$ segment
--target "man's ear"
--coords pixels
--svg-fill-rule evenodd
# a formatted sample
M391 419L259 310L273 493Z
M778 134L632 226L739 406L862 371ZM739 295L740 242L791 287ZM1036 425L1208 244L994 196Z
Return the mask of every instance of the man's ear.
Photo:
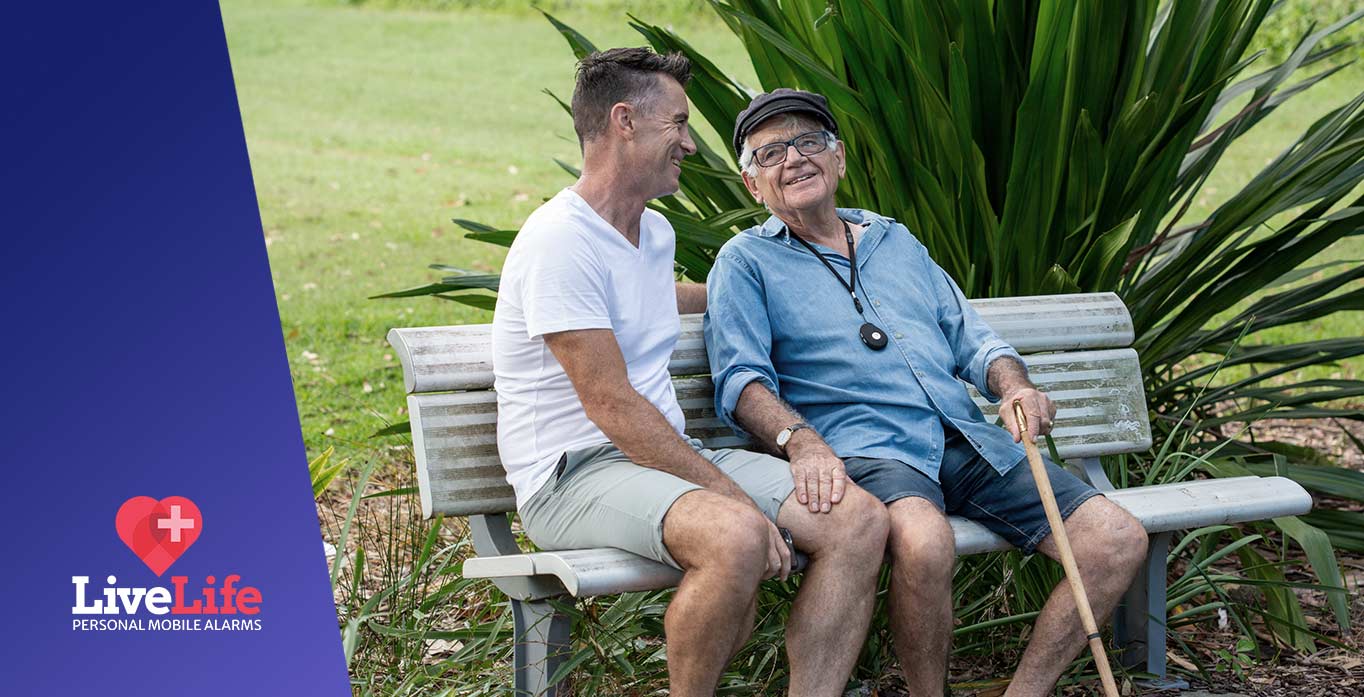
M609 117L609 125L614 130L625 140L633 140L634 130L633 118L635 114L633 105L625 102L618 102L612 106Z
M838 175L840 179L844 178L846 174L846 158L843 140L838 140L835 149L835 157L837 164Z
M756 180L747 173L741 170L741 176L745 186L756 202L760 204L764 203L760 192L756 184Z

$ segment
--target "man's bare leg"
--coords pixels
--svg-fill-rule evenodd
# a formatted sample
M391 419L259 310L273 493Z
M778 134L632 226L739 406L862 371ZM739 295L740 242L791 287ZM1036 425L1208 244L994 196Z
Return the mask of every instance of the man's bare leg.
M1094 497L1081 504L1066 521L1065 526L1096 621L1103 623L1109 617L1146 557L1148 537L1140 522L1120 507L1102 497ZM1035 625L1033 633L1013 679L1006 692L1006 697L1039 696L1049 694L1063 671L1087 644L1068 582L1064 579L1052 592ZM1060 559L1054 536L1049 536L1037 547L1039 551L1054 559Z
M944 688L952 628L951 585L955 560L955 543L954 534L946 517L932 502L920 497L909 497L893 501L889 506L891 524L888 545L892 560L892 569L889 602L892 633L896 655L900 662L909 694L915 697L942 697Z
M755 507L707 490L692 490L678 499L664 517L663 540L673 558L686 570L664 618L671 692L674 697L713 696L721 674L734 653L751 631L756 590L766 570L768 555L768 522Z
M730 656L729 660L733 660L750 638L755 625L757 606L757 596L755 594L746 611L744 619L740 622L741 630L737 636L736 634L735 640L730 652Z
M779 526L789 529L798 549L809 555L810 561L791 611L786 633L788 657L791 669L790 694L794 697L841 696L864 643L875 600L876 584L884 553L888 522L885 507L873 496L850 483L843 498L829 513L812 513L792 495L783 503L778 516Z

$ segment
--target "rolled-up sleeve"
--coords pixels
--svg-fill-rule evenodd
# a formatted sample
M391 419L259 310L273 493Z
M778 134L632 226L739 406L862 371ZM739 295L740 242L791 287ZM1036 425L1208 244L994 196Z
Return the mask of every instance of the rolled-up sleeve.
M762 282L751 266L736 254L722 250L710 272L707 282L708 308L704 318L703 330L715 389L715 408L722 420L741 436L749 436L738 423L734 412L743 389L757 379L777 394L776 376L771 360L771 330Z
M933 261L921 243L917 245L926 278L930 279L938 307L938 323L953 353L956 375L975 386L982 396L993 403L1000 399L988 387L988 369L993 361L1006 356L1014 357L1022 364L1021 358L1015 349L997 335L972 307L954 280Z

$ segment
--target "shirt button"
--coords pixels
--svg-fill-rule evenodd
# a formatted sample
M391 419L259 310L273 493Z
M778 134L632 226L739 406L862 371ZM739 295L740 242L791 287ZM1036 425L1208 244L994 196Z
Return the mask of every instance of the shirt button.
M902 333L898 332L896 332L894 336L898 340L903 338L903 337Z
M879 307L881 304L879 300L873 300L873 302L874 306Z

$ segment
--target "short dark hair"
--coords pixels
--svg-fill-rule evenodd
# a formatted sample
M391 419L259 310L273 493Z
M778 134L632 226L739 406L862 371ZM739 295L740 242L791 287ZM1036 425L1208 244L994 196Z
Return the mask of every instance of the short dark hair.
M691 76L690 61L680 53L659 54L647 48L617 48L588 54L578 64L576 81L571 105L575 129L581 145L605 133L611 109L616 103L627 102L642 108L647 108L656 89L659 75L667 75L685 87Z

